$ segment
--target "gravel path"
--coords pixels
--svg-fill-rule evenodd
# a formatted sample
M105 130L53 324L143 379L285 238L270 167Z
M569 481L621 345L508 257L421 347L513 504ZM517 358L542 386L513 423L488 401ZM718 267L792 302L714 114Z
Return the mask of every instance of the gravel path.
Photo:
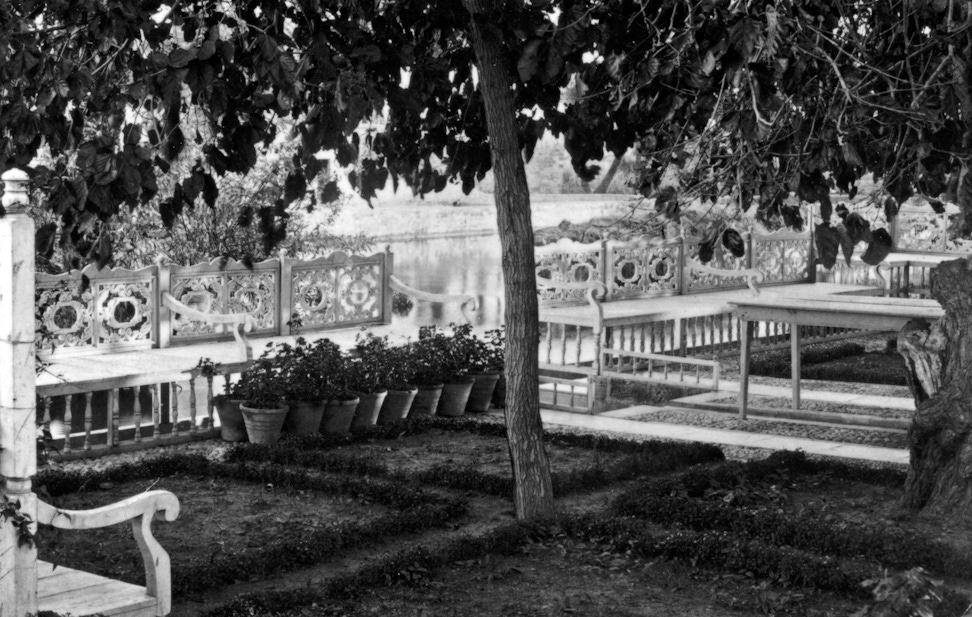
M906 432L830 425L823 425L756 419L741 420L735 417L716 412L686 411L665 410L628 418L632 420L651 422L661 422L710 428L830 441L899 449L907 448L907 436Z

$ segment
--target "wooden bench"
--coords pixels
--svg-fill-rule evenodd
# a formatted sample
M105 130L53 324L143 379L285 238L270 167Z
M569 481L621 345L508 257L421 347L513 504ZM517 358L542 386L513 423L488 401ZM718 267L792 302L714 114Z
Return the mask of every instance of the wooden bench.
M158 514L168 521L175 521L179 513L179 501L169 491L153 490L104 507L85 511L74 511L55 508L41 501L37 502L37 523L67 530L86 530L130 522L134 538L142 557L146 583L144 587L110 579L55 564L39 561L37 565L38 587L37 610L77 616L94 614L156 617L168 614L171 609L171 581L169 556L151 533L151 523Z
M815 282L811 233L781 232L745 235L746 256L739 259L718 246L709 264L698 262L699 240L694 238L615 240L586 244L563 241L537 249L537 278L541 301L538 315L547 333L541 344L540 371L546 376L553 376L567 384L576 384L582 378L591 383L608 374L638 380L656 380L653 375L635 376L637 367L659 367L658 373L668 378L670 364L681 379L687 370L695 373L687 387L718 388L719 366L714 356L735 352L740 340L740 323L731 303L736 300L785 290L808 298L838 294L883 294L884 288L873 285L847 285ZM756 334L768 346L782 346L789 331L782 324L766 323ZM808 338L815 340L849 336L848 331L824 328ZM593 287L604 290L581 302Z
M163 490L146 493L112 505L87 511L63 511L38 500L31 483L36 472L36 419L34 275L34 224L25 211L27 203L27 175L18 170L7 171L2 178L5 188L1 202L7 213L0 220L0 384L0 471L3 499L16 505L22 526L7 518L0 519L0 604L3 614L18 617L37 614L39 610L52 610L61 614L84 615L99 614L161 616L171 611L170 569L168 556L151 534L151 522L157 512L174 521L180 508L176 496ZM40 524L80 530L126 522L130 521L145 566L146 586L130 585L96 575L38 562L34 537Z

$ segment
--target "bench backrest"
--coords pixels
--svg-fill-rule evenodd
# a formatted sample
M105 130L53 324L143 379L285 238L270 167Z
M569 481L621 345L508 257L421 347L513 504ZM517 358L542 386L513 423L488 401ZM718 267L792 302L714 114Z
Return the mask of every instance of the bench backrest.
M155 265L133 271L121 268L96 269L92 264L81 270L59 275L36 274L35 291L36 349L41 355L99 353L233 339L230 326L208 324L170 310L159 299L166 291L182 304L205 313L248 313L254 317L255 328L251 335L289 335L292 318L298 317L304 331L325 330L391 322L391 295L388 282L393 270L393 255L389 252L360 257L339 252L312 260L292 260L285 255L249 266L231 259L186 266Z
M563 282L584 282L599 280L607 287L607 301L644 297L678 295L746 288L753 269L763 272L765 284L775 285L813 282L813 233L782 230L767 234L742 234L746 251L744 257L735 257L720 243L716 244L712 258L705 271L685 266L692 260L697 261L701 239L683 236L667 240L642 237L629 240L609 240L581 245L568 239L536 249L536 272L538 277ZM540 301L547 305L578 304L586 300L578 290L556 288L540 290ZM732 271L739 271L739 276L733 276Z
M535 249L535 270L538 277L556 282L583 283L597 281L604 282L604 242L598 242L586 244L578 243L568 239L562 239L558 242ZM540 289L540 301L548 305L569 304L586 302L586 292L582 289L554 287Z

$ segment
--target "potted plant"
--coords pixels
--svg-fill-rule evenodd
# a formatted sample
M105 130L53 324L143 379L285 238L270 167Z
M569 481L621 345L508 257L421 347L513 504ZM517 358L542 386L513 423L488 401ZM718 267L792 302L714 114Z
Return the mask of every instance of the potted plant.
M378 415L377 424L384 424L405 419L410 413L411 408L419 390L410 380L414 377L411 368L411 347L407 346L389 347L386 351L385 357L387 358L385 381L388 388L386 396Z
M289 409L285 401L285 392L279 362L269 354L269 349L243 372L240 379L232 389L232 395L245 400L240 406L249 439L252 443L273 444L278 439Z
M325 402L323 417L319 427L321 433L345 433L350 429L360 398L348 388L349 375L347 359L337 344L327 339L322 339L315 342L312 347L314 374L309 377L317 380L320 385L322 397Z
M429 345L440 358L440 376L444 384L437 408L437 414L441 416L455 417L463 415L474 380L469 374L468 356L472 341L472 326L468 324L462 325L451 324L452 336L449 336L434 326L423 328L420 332L420 342Z
M215 396L211 399L220 424L220 435L223 440L231 442L238 442L245 441L247 437L243 416L239 406L244 400L232 396L229 382L224 383L224 393ZM209 357L202 357L196 365L197 374L206 378L209 392L212 392L212 383L215 376L222 373Z
M363 427L375 425L388 392L387 381L391 370L388 341L387 337L379 337L369 332L363 335L359 334L356 338L356 344L351 357L347 359L347 386L358 395L360 400L351 427Z
M326 339L310 344L302 337L298 337L294 344L282 343L277 345L275 357L281 368L281 374L290 411L286 419L283 431L298 435L310 435L318 432L325 411L326 393L326 383L329 378L331 358L328 352L332 343Z
M467 362L470 374L475 380L467 402L465 412L470 413L482 413L488 411L491 405L496 386L503 374L505 366L505 330L501 329L492 330L485 333L485 338L481 339L472 334L467 350Z
M422 326L419 331L419 339L414 342L409 341L401 355L408 364L411 375L408 380L418 389L409 413L413 417L418 416L435 415L446 379L446 365L444 335L434 326Z

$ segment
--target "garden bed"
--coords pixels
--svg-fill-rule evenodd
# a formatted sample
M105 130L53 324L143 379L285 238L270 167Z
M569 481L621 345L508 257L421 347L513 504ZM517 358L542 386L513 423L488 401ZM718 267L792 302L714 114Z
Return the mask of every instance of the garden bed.
M493 421L428 419L339 436L284 441L274 447L249 445L232 449L224 463L192 455L167 456L92 475L44 472L37 484L46 484L55 504L87 508L152 486L175 490L185 513L176 523L154 525L172 558L176 615L498 615L727 615L749 614L846 615L869 602L861 581L921 564L959 590L970 588L969 529L914 516L895 507L904 475L900 470L809 460L794 454L775 454L766 462L727 463L713 446L618 440L596 435L559 432L546 434L561 509L554 519L526 525L513 521L508 468L503 466L504 428ZM42 557L54 552L61 564L138 581L140 575L128 529L124 527L81 541L88 533L39 535ZM947 609L934 615L960 616L963 597L949 590ZM240 536L220 540L217 527ZM195 541L195 530L207 527L206 535ZM259 534L244 540L243 531Z

